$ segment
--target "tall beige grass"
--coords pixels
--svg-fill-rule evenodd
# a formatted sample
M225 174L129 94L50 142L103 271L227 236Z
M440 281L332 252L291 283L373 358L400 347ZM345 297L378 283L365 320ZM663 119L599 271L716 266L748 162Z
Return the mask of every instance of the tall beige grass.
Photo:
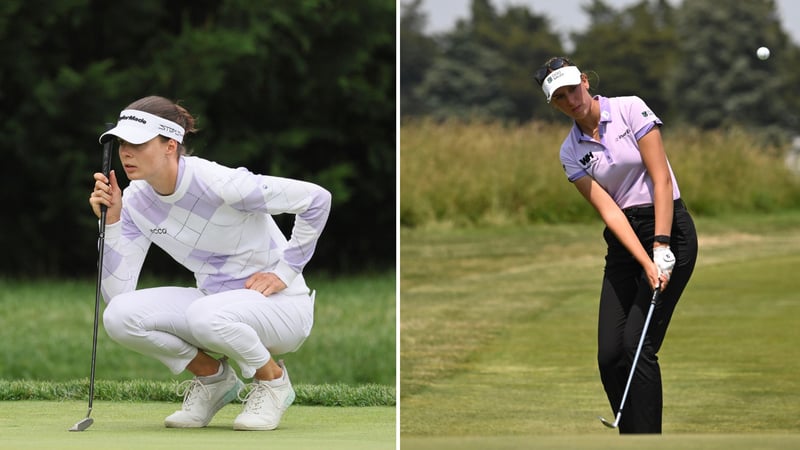
M558 157L559 148L570 126L566 124L531 123L511 126L493 122L442 122L415 119L402 121L400 138L400 222L407 227L442 226L473 226L586 221L596 219L596 214L566 179ZM701 132L664 129L664 143L684 198L694 212L707 215L717 215L732 212L769 212L787 208L800 208L800 179L786 169L784 162L785 149L761 144L756 137L739 130Z

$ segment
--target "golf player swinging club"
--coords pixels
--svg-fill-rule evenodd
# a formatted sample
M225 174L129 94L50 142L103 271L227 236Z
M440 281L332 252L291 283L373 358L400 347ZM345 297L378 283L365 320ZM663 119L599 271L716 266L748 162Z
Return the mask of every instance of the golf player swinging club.
M97 340L101 294L101 287L104 247L105 235L105 226L107 214L107 207L102 204L99 228L97 275L92 344L90 377L89 388L88 411L86 417L75 424L69 431L84 431L93 424L94 420L90 417L92 412L94 392L96 359ZM115 140L110 137L104 141L102 153L102 172L105 176L109 175L111 163L111 155ZM114 127L114 123L106 123L106 132Z
M697 235L692 217L684 202L661 137L662 121L641 98L634 96L607 97L591 93L590 77L566 57L557 56L549 59L534 73L534 79L542 89L548 104L571 119L574 123L559 149L559 158L567 179L598 213L605 225L603 235L607 248L599 298L597 338L597 362L601 381L612 411L617 413L613 423L601 418L602 424L619 430L620 434L661 433L663 402L662 381L658 355L677 304L693 272L697 256Z

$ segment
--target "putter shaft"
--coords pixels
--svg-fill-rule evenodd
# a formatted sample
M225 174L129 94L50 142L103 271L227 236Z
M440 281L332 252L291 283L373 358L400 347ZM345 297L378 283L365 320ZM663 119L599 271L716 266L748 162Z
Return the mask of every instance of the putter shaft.
M100 228L98 240L98 251L97 274L94 311L93 329L89 389L88 409L86 417L74 425L69 431L83 431L90 427L94 421L91 416L93 406L98 335L100 304L102 292L101 287L103 264L104 246L107 212L107 207L101 204L100 211ZM115 139L107 139L103 144L101 172L107 177L110 175L111 162L111 156ZM106 123L106 130L110 130L114 127L114 123Z

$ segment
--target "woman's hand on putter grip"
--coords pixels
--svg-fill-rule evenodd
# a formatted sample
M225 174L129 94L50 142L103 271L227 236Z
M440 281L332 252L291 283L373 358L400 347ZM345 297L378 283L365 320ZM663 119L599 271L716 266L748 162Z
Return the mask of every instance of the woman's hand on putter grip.
M115 171L111 170L108 178L100 172L94 174L95 185L92 194L90 195L89 202L96 216L99 218L101 214L100 207L104 204L107 208L106 224L113 224L120 220L122 203L121 199L122 193L117 181Z

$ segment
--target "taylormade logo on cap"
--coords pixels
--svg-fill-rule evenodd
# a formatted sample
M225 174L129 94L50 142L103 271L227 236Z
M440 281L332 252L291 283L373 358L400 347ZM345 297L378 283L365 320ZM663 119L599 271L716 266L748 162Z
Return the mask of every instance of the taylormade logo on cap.
M119 121L126 120L134 120L144 124L148 122L143 118L136 117L132 115L123 115L119 117Z
M103 143L107 138L107 136L116 136L121 139L132 144L141 144L150 140L159 135L175 140L181 144L185 133L185 129L176 123L158 116L143 111L135 110L123 110L120 114L116 127L101 135L100 142Z

